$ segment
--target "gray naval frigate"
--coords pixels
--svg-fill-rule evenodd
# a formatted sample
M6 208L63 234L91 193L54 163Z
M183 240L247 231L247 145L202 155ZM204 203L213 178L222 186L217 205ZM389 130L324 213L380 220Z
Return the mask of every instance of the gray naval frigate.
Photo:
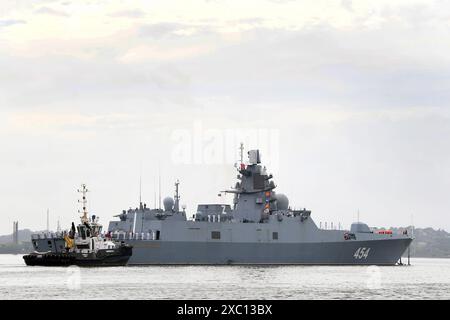
M406 229L398 235L388 231L378 232L370 229L367 224L360 222L352 223L350 230L331 230L319 228L311 216L311 211L304 209L299 210L291 209L287 196L275 192L276 187L273 177L262 164L259 150L248 151L248 162L244 164L241 144L241 161L236 166L238 173L235 188L223 192L234 194L233 206L215 203L209 204L199 204L196 213L191 219L187 219L185 208L180 208L179 183L175 183L175 197L163 199L164 208L150 209L141 202L138 208L126 210L116 216L119 220L110 222L108 230L112 237L126 242L133 246L133 254L129 261L129 265L144 265L201 264L205 265L240 264L369 265L395 265L412 242L412 238Z

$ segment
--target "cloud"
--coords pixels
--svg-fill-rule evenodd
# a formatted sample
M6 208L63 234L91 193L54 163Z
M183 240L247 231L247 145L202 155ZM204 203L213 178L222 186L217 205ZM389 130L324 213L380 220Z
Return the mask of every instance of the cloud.
M16 131L61 131L80 130L104 128L108 128L123 129L135 127L139 119L129 114L123 113L115 113L95 114L91 115L87 114L72 112L52 112L32 111L30 112L16 112L11 114L7 119L7 126Z
M2 29L0 55L0 133L3 138L1 151L5 164L0 169L6 187L2 189L10 218L39 225L41 218L25 214L35 207L45 207L56 200L54 211L69 212L71 189L81 179L89 178L104 196L96 201L97 210L109 214L135 198L133 188L125 188L129 194L116 197L109 187L119 180L124 185L134 185L134 169L142 159L151 171L158 166L158 156L168 167L163 179L182 178L186 185L185 198L191 209L211 195L209 190L229 185L230 177L217 167L188 165L182 168L166 161L171 151L170 133L182 127L190 129L196 120L211 128L280 128L280 172L274 172L282 192L286 192L295 204L304 204L314 210L316 221L331 219L330 211L351 223L356 206L364 212L371 210L369 223L401 224L409 221L410 209L432 213L416 221L421 225L450 226L443 213L448 209L450 131L450 45L446 3L429 1L372 3L348 0L341 2L310 1L277 3L247 1L242 10L223 10L223 2L194 4L174 13L174 5L163 2L134 9L123 2L89 2L92 6L74 2L69 11L78 24L61 23L60 15L44 10L38 14L25 0L18 10L11 4L1 26L27 23L23 27ZM30 195L29 205L19 210L14 205L25 193ZM67 191L57 195L45 191L48 186ZM200 176L207 190L194 189ZM80 151L89 154L89 162L79 161ZM299 186L299 180L308 182Z
M47 7L42 7L35 11L35 13L40 14L44 14L56 16L63 17L67 17L71 16L67 13L63 11L57 10Z
M267 23L267 19L262 18L258 17L254 17L252 18L248 18L233 20L229 22L231 23L240 24L256 26L263 26L266 21Z
M123 18L142 18L146 16L146 12L142 10L138 9L130 9L128 10L124 10L116 11L108 15L112 17Z
M342 7L351 12L353 11L353 5L352 0L341 0L341 3Z
M184 24L167 22L165 23L158 23L141 25L138 32L140 37L146 37L157 38L157 39L169 36L176 36L178 32L182 30L188 29L191 27Z
M19 24L26 24L26 21L22 20L10 19L6 19L8 20L0 20L0 28L3 27L7 27Z
M119 61L126 63L144 63L147 61L153 61L164 62L188 60L193 57L197 57L211 54L216 48L209 44L197 44L195 45L190 45L174 47L153 46L143 45L132 48L121 57Z
M193 100L207 101L228 99L237 104L273 106L279 104L296 108L312 106L347 107L363 109L378 108L405 108L428 107L445 108L450 96L450 59L447 53L450 42L445 36L446 30L419 21L434 19L430 11L411 9L401 20L392 18L400 13L391 10L382 14L387 20L375 28L363 27L365 21L360 21L361 28L343 29L325 24L313 25L298 29L267 28L262 19L250 20L257 23L253 28L234 33L216 29L209 24L191 24L170 22L149 24L134 24L111 36L88 41L73 39L69 41L51 40L33 43L36 47L24 48L28 54L37 55L36 61L19 56L0 58L3 71L0 82L4 88L11 88L2 94L4 101L25 106L33 104L33 99L42 103L57 99L82 101L95 100L142 99L157 104L168 99L191 105ZM62 49L47 52L47 48ZM187 30L194 30L188 36Z

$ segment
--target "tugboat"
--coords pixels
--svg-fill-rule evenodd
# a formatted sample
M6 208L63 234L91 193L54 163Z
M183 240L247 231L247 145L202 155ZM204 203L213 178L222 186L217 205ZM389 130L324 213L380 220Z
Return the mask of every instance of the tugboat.
M40 252L36 251L24 256L23 258L27 266L68 266L72 265L83 266L125 266L132 254L132 246L123 242L113 241L109 235L102 236L102 225L98 223L99 217L94 215L90 218L88 218L86 194L88 191L84 183L79 191L82 195L82 200L80 201L83 205L81 222L75 229L75 225L72 221L71 231L64 233L63 237L65 244L65 248L61 250L44 252ZM37 242L33 241L33 244L37 250Z

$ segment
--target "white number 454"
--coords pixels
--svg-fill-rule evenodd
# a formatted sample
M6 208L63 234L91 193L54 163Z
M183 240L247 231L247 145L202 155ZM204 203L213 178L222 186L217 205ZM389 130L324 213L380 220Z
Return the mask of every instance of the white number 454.
M354 256L355 259L367 259L368 256L370 251L370 248L361 247L357 249L353 256Z

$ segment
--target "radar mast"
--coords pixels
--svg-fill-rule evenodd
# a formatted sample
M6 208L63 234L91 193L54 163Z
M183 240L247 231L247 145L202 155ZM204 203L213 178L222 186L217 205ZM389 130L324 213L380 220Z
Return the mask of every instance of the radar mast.
M174 195L175 201L174 210L175 212L179 212L179 202L180 198L179 193L179 180L177 179L175 183L175 197Z
M84 223L89 221L87 207L87 199L86 195L89 190L87 189L86 184L82 184L80 189L77 190L78 192L82 194L82 199L78 200L78 202L82 204L82 208L81 212L80 209L78 212L83 214L84 215L80 217L83 224Z

